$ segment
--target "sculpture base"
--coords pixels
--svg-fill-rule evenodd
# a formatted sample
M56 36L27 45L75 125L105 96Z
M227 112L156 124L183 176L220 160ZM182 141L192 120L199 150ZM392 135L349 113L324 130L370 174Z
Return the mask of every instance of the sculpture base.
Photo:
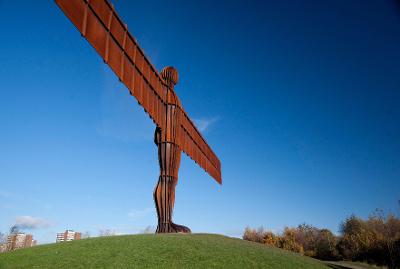
M156 233L191 233L191 231L188 227L181 225L175 224L171 222L172 223L162 223L158 224L157 228Z

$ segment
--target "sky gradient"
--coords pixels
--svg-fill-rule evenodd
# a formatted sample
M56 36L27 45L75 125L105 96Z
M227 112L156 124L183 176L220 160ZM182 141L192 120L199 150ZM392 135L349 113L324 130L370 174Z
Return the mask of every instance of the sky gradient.
M222 233L231 236L240 236L246 226L261 226L276 231L305 222L337 232L341 221L352 213L365 218L376 208L399 214L400 191L400 12L394 1L216 1L114 1L115 8L157 69L173 64L178 70L181 79L175 88L185 109L194 120L221 161L223 182L221 187L185 155L182 160L174 216L176 223L187 225L194 232ZM56 232L72 229L97 235L100 229L110 229L120 233L137 233L148 227L157 225L152 193L158 177L157 149L152 140L155 127L143 110L53 1L22 1L0 0L0 26L3 24L0 51L0 231L5 232L16 222L23 223L40 243L54 242Z

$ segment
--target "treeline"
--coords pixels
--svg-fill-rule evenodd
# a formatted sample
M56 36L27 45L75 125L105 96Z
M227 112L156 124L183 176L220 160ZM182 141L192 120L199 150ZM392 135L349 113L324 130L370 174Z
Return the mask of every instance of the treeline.
M388 266L389 269L400 268L400 219L392 214L385 215L380 211L375 211L369 218L365 220L352 215L340 224L340 235L337 236L327 229L319 229L310 225L302 224L297 227L286 227L282 233L276 233L260 228L256 229L246 228L243 235L243 239L268 245L296 252L304 255L323 260L346 260L367 262L372 264Z

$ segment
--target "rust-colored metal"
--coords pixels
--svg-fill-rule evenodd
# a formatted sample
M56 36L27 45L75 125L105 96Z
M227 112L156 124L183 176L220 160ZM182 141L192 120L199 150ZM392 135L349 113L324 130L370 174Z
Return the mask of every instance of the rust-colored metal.
M148 114L157 126L155 133L155 143L157 144L160 167L160 177L154 192L154 196L158 217L158 223L157 232L191 232L187 227L175 224L171 221L175 198L175 187L177 183L181 151L183 151L219 183L222 184L221 171L221 165L219 160L188 116L184 110L173 88L178 83L178 72L172 67L165 67L160 74L144 54L142 50L116 12L112 4L105 0L55 0L57 4L65 14L114 72Z

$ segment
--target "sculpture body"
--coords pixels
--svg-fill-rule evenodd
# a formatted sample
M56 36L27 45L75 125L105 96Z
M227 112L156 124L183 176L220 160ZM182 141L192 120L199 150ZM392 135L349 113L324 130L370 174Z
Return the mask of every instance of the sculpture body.
M221 165L219 160L188 116L184 110L174 90L174 86L178 81L178 73L173 67L165 67L160 75L144 54L137 42L129 32L127 27L122 21L110 3L106 0L56 0L57 4L65 14L114 72L122 83L128 88L131 94L145 110L156 125L155 142L158 147L158 154L160 170L159 178L153 194L157 211L158 219L157 233L178 232L191 232L187 227L172 223L172 217L175 198L175 188L178 181L178 172L182 150L218 182L222 184L221 171Z
M175 201L175 190L178 180L178 174L181 156L181 151L179 147L177 139L178 128L180 125L179 118L179 112L178 108L180 104L179 100L173 90L174 85L177 83L178 77L177 71L172 67L165 67L161 74L168 86L167 90L166 121L164 130L158 127L156 127L154 140L158 147L158 155L160 170L160 174L159 179L154 191L154 197L158 218L157 233L163 233L178 232L189 233L190 229L184 226L174 224L172 221L173 210Z

